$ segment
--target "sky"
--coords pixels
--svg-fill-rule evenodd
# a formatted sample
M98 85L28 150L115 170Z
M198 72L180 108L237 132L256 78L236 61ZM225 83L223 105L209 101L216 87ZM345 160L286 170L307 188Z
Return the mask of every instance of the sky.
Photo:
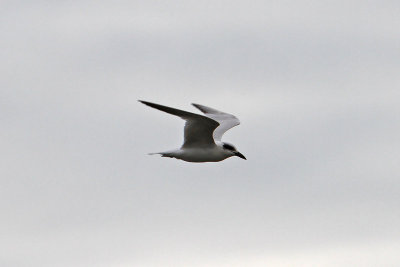
M104 1L20 1L4 1L0 12L1 46L0 53L0 146L0 237L0 265L10 267L35 267L228 266L364 266L400 266L400 164L400 75L400 3L396 1L351 0L347 1L288 0L280 1ZM242 124L227 132L223 139L233 144L247 157L247 161L234 157L218 163L195 164L146 154L178 148L183 140L183 120L140 104L138 98L197 113L190 103L198 103L237 115Z

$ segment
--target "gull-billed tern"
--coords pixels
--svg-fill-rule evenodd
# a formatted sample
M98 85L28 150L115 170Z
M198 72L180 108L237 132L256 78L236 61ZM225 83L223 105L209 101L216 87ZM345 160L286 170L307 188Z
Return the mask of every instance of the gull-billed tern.
M231 144L221 141L222 135L228 130L235 126L239 125L240 121L234 116L199 104L191 104L204 113L205 116L177 109L149 102L140 100L138 101L151 107L179 117L186 121L184 129L184 141L182 146L180 149L150 154L159 154L163 157L169 157L191 162L217 162L233 156L237 156L246 160L245 156L238 152L235 147Z

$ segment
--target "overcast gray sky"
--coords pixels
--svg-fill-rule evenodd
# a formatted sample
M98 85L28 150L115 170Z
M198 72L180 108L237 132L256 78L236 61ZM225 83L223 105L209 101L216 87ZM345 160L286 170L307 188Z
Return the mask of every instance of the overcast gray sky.
M22 1L3 1L0 16L1 41L0 50L1 185L0 190L0 265L10 267L44 267L211 266L399 266L400 262L400 140L400 3L396 1L176 1ZM207 105L236 115L243 123L224 135L224 140L233 143L249 159L231 158L219 163L193 164L146 154L179 147L183 139L182 120L139 104L137 98L193 111L190 102Z

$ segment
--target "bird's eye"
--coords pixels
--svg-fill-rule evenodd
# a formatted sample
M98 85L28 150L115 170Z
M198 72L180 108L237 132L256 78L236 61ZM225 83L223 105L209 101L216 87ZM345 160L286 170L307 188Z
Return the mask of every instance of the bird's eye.
M224 149L226 149L234 151L235 149L232 145L224 143L223 146Z

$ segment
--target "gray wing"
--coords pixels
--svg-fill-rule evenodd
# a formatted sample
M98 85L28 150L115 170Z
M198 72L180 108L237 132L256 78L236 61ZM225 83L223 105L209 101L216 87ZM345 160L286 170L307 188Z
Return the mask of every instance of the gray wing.
M186 121L184 129L184 142L182 147L199 147L210 146L215 144L213 137L213 133L215 129L219 126L218 122L208 117L201 115L177 109L153 103L139 100L142 103L151 107L168 113L180 117Z
M233 115L219 111L215 109L205 106L193 103L192 105L199 109L201 111L208 117L216 121L220 124L214 131L213 136L215 141L221 141L221 139L224 133L235 126L239 125L240 121Z

